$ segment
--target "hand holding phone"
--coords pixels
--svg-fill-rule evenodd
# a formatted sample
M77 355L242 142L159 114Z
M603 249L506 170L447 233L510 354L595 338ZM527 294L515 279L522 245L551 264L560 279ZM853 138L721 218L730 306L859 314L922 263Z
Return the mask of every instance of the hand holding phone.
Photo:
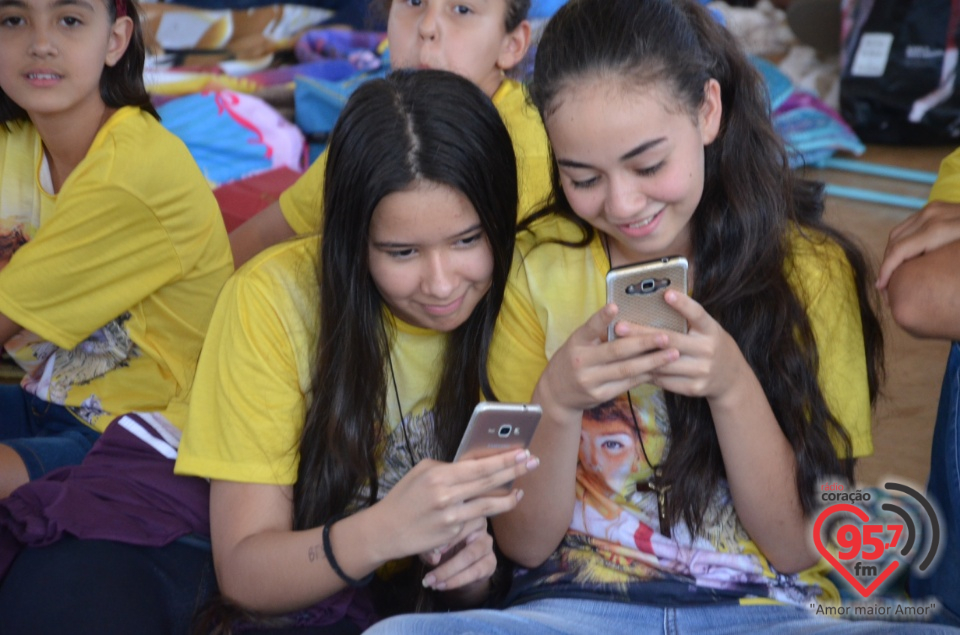
M672 256L611 269L606 276L607 302L617 304L619 311L617 320L623 320L650 327L671 330L686 333L688 328L686 320L666 303L663 296L668 289L673 289L680 293L687 294L687 280L688 262L683 256ZM615 321L609 325L608 340L612 342L615 338Z

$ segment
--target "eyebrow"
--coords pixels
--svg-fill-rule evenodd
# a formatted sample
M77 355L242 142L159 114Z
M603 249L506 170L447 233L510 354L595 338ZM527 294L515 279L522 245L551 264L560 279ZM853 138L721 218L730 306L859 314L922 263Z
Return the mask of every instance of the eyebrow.
M647 151L665 141L667 137L661 137L649 141L645 141L627 152L620 157L618 161L623 162L628 160ZM592 169L591 165L573 160L558 158L557 161L558 165L571 168Z
M91 11L95 10L92 4L84 0L56 0L52 6L54 7L73 6L77 6ZM0 0L0 8L7 8L11 7L18 8L27 8L27 4L22 0Z
M407 248L415 246L413 243L405 243L384 241L386 242L373 242L374 246L382 249L387 248L391 248L395 249L400 248ZM478 223L456 234L447 237L442 240L450 240L465 237L479 230L482 230L482 225Z

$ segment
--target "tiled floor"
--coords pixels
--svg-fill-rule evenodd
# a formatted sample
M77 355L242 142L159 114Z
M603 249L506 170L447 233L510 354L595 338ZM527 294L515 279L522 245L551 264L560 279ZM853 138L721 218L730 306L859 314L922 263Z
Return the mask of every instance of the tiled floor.
M885 477L897 477L923 487L929 470L930 445L940 385L948 349L947 342L914 339L894 324L887 308L883 307L884 331L886 339L887 379L874 419L875 455L860 461L857 478L863 485L876 485ZM912 212L906 209L827 197L827 218L838 227L857 237L874 257L876 266L883 252L889 231ZM894 164L915 169L936 171L941 160L952 148L897 148L871 147L862 160L885 164ZM885 191L908 196L926 198L930 186L896 182L882 178L859 176L833 171L813 171L808 175L827 182Z

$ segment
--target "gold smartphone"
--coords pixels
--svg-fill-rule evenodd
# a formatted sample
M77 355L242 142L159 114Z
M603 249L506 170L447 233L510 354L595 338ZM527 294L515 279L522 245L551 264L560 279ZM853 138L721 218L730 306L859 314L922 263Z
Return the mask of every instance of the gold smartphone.
M607 302L616 304L619 309L618 318L609 326L608 341L615 339L614 327L617 321L622 320L654 328L672 330L686 334L688 327L686 320L664 301L663 296L667 290L673 289L680 293L687 294L687 280L688 262L683 256L672 256L611 269L606 276Z

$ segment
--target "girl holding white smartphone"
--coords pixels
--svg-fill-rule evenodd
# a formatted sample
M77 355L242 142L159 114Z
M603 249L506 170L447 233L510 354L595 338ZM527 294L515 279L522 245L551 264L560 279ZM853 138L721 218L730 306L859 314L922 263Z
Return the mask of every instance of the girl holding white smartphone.
M537 466L525 450L511 450L483 459L450 463L474 406L489 388L485 362L513 250L518 188L511 140L491 101L470 81L442 71L402 72L363 85L352 95L332 133L324 190L323 238L307 237L278 245L244 266L224 288L200 362L191 408L176 471L210 478L213 553L223 600L206 615L221 626L231 604L247 615L288 615L290 624L311 624L316 632L357 632L378 617L378 588L415 598L425 589L448 605L471 605L484 599L496 563L486 518L515 508L521 492L489 493ZM397 588L410 564L395 564L419 553L427 569L405 588ZM402 610L424 606L420 598Z

